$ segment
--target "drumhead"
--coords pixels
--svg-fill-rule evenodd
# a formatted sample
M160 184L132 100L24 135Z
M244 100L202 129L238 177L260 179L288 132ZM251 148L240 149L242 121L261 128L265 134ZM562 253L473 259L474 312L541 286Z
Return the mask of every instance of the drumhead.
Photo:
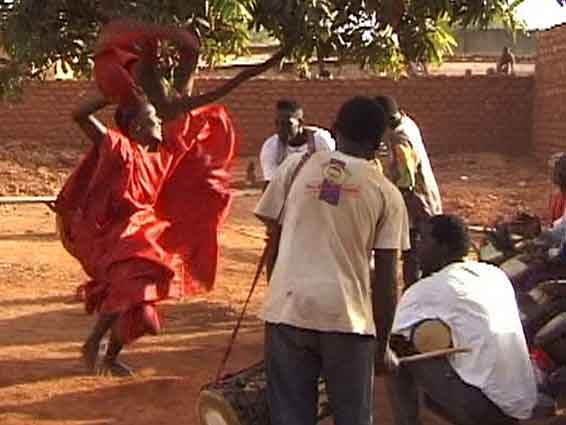
M232 405L220 394L211 390L202 390L197 401L197 412L200 425L242 425L238 416Z
M411 337L412 342L417 351L423 353L450 348L452 347L451 333L449 328L443 321L436 319L431 319L427 320L424 320L415 326L413 329Z
M528 269L528 265L516 256L515 256L502 263L499 267L510 279L517 277L522 274Z

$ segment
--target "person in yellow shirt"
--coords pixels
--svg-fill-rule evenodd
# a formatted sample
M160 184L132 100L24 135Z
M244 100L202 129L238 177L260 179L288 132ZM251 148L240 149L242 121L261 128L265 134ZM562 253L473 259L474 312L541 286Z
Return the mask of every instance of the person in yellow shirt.
M411 250L405 253L403 259L403 274L406 287L411 285L420 277L420 269L416 254L416 250L420 237L423 224L430 216L442 214L442 204L439 190L423 141L421 133L416 123L404 112L399 107L394 98L387 96L379 96L375 99L383 108L387 116L388 129L384 137L390 152L390 162L388 172L389 177L402 193L405 200L409 215L411 231Z

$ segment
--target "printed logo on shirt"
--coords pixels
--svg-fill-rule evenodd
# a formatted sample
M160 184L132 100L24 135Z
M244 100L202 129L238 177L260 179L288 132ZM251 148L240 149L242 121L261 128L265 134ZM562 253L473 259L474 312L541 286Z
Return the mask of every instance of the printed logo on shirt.
M336 159L331 159L327 166L324 168L323 173L324 178L320 187L319 199L333 205L338 205L343 184L347 176L346 163Z

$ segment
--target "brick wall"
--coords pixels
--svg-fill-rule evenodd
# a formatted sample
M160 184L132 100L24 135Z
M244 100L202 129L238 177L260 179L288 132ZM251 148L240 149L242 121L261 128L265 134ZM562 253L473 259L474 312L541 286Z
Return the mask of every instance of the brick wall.
M526 151L529 147L531 130L531 101L533 89L533 79L529 77L474 76L470 77L435 77L395 81L384 79L311 81L260 78L246 83L224 100L233 114L242 136L241 155L256 155L264 139L273 132L274 104L281 97L294 97L304 105L307 122L329 127L340 104L349 97L358 94L389 94L397 97L400 103L416 120L421 127L427 144L431 153L440 152L477 151L494 150L504 152ZM12 140L59 144L80 144L82 136L69 119L70 112L90 83L84 82L42 82L27 86L22 104L0 105L0 144ZM201 78L197 83L197 91L207 91L225 81L217 78ZM106 119L112 118L108 113Z
M550 30L539 33L537 37L537 51L535 85L535 92L533 104L533 128L532 139L535 153L538 158L545 160L554 152L566 150L566 24Z

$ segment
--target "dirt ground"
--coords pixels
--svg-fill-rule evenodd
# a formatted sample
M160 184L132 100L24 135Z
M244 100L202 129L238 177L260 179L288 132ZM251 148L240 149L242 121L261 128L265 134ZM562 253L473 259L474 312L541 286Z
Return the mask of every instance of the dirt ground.
M160 336L143 338L125 351L124 359L137 369L138 377L125 379L86 376L79 360L79 349L93 320L74 299L74 290L85 277L78 264L62 248L54 232L54 216L44 205L0 206L0 389L0 423L4 425L135 425L181 424L196 425L195 404L200 388L213 379L241 306L246 297L263 242L261 225L250 215L258 195L246 193L236 199L230 218L221 231L222 254L221 267L216 289L205 297L163 304L161 308L165 321L165 332ZM523 206L541 215L546 211L551 188L547 167L524 158L506 158L493 154L435 156L434 166L441 185L447 211L460 213L472 224L489 223L499 215L511 214ZM80 150L50 150L41 146L26 147L13 143L0 150L0 195L54 195L64 178L80 156ZM252 301L251 311L235 347L229 366L230 371L249 366L262 357L262 327L257 315L264 295L265 283L263 279ZM379 379L376 392L376 424L391 425L391 416L382 383ZM445 424L439 419L425 412L425 425ZM560 418L545 423L563 423Z

